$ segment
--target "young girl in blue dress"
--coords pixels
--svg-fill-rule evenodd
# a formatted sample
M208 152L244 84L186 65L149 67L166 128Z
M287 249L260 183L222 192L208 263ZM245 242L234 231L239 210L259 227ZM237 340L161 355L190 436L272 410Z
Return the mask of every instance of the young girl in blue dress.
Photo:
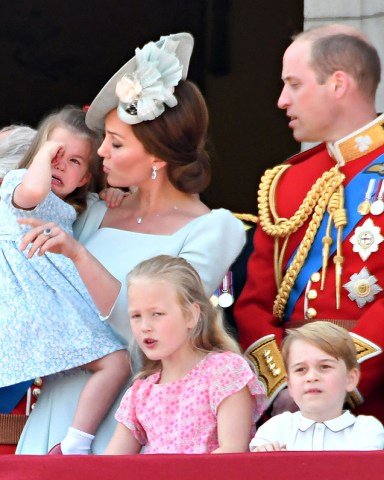
M0 302L0 387L4 387L80 366L94 373L83 389L72 424L56 452L81 454L89 452L94 433L106 412L129 376L130 366L127 352L108 325L102 321L101 315L107 315L102 306L94 304L71 261L64 256L50 253L35 255L20 250L21 239L29 227L18 223L17 219L33 217L58 224L68 233L72 233L72 226L78 214L85 210L89 188L98 171L97 149L100 143L98 136L85 126L85 112L75 107L66 107L60 111L49 115L40 125L30 148L21 163L22 168L9 172L4 178L0 192L0 273L1 277ZM47 227L42 235L46 238L54 235L54 230Z
M115 417L118 422L115 433L106 451L108 454L158 453L223 453L246 451L257 420L266 406L265 389L242 355L236 342L228 335L223 326L221 312L214 308L206 294L198 273L184 258L160 255L137 265L127 277L129 315L136 346L141 350L143 365L132 386L125 394Z

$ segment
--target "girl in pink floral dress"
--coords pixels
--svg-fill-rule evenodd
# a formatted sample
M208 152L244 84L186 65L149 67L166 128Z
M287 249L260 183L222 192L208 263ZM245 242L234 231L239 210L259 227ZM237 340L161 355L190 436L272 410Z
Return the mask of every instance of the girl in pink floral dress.
M227 334L223 326L221 313L213 307L206 295L199 276L192 266L182 258L162 255L140 263L128 276L128 300L130 321L136 344L140 348L142 357L142 369L124 396L115 416L118 423L115 433L106 451L107 454L162 453L222 453L248 451L248 445L256 422L266 406L266 397L264 388L241 354L236 342Z

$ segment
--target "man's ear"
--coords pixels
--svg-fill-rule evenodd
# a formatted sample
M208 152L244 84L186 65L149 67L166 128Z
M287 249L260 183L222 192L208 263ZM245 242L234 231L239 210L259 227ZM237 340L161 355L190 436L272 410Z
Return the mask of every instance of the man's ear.
M342 71L337 71L332 74L330 81L331 79L331 84L336 98L340 98L343 97L348 90L350 88L352 79L351 78L346 72Z

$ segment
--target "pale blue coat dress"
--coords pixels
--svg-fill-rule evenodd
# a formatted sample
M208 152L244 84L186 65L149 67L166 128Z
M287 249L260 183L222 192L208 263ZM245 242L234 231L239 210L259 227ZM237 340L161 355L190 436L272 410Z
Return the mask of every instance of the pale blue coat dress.
M229 210L217 209L194 219L176 232L170 235L162 235L144 234L110 228L98 228L106 211L105 202L96 202L78 223L78 228L81 232L77 237L90 251L123 285L115 306L108 321L118 336L128 344L132 338L127 311L126 284L126 275L138 262L160 254L180 256L189 261L198 271L205 286L208 295L213 294L220 284L224 276L240 252L245 242L245 232L242 222L235 218ZM89 374L77 369L69 373L56 375L46 378L42 393L23 431L17 450L18 454L45 454L54 445L62 440L71 422L80 392ZM114 414L119 405L121 397L128 386L127 384L99 428L92 446L93 454L103 454L116 426Z

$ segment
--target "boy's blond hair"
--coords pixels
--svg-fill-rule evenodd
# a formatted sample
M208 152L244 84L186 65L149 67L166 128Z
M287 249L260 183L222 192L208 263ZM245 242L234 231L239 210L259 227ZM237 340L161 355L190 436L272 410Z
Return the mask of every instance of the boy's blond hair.
M288 370L289 356L291 345L296 340L301 340L309 343L320 349L335 358L343 360L346 365L348 371L359 367L357 360L356 350L355 345L351 336L347 330L330 322L324 321L310 322L296 329L287 329L285 337L282 344L282 353L287 373L289 374Z

